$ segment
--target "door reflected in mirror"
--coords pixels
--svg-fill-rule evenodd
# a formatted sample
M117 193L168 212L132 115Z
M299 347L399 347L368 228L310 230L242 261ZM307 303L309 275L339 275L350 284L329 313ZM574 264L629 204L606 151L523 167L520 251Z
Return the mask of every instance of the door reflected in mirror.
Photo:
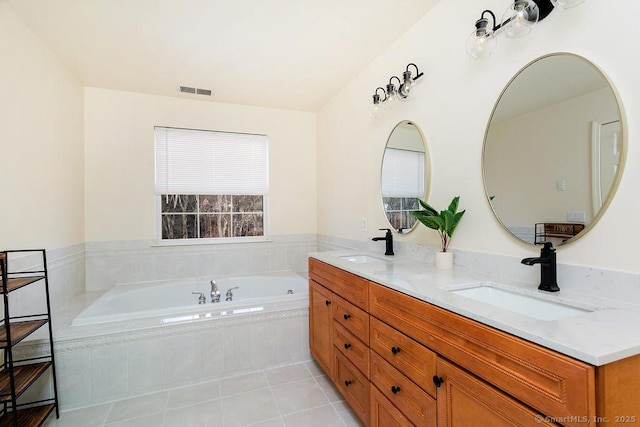
M411 215L411 211L419 209L417 198L427 198L428 184L428 178L430 174L430 167L429 158L422 132L413 122L404 121L397 124L390 134L383 155L381 171L381 186L382 202L386 217L390 225L396 232L407 233L413 229L416 223L416 218Z
M558 53L542 57L525 66L509 83L497 101L486 130L483 154L483 175L488 200L498 220L506 230L524 242L535 243L550 241L557 245L573 240L586 233L603 213L614 194L621 175L624 159L624 119L621 106L610 83L601 71L587 60L574 54Z

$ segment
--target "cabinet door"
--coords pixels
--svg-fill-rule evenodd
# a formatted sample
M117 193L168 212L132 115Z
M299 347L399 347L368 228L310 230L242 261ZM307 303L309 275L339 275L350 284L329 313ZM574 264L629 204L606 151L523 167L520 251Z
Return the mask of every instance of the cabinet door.
M437 361L437 375L442 381L437 390L437 411L438 427L471 426L484 426L499 427L555 425L546 421L544 417L463 370L440 358Z
M311 280L309 282L309 293L310 315L309 327L310 339L310 349L312 356L330 378L333 378L333 365L334 361L333 352L333 338L332 301L333 294L322 286Z
M371 427L413 427L413 424L387 399L375 386L371 386Z

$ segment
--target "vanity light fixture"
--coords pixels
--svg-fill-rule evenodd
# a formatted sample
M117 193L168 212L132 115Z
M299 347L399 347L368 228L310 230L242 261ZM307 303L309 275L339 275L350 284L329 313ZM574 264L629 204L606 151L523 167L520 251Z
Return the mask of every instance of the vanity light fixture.
M369 115L374 118L381 109L391 109L397 101L405 101L410 99L415 85L415 81L423 75L419 70L416 64L410 62L402 74L403 78L402 81L398 76L393 76L389 79L389 83L386 85L386 89L382 87L377 87L373 95L373 101L369 109ZM414 66L416 75L414 78L410 66ZM397 80L397 88L394 83L394 79ZM382 97L378 92L382 89Z
M497 23L495 14L490 10L484 10L475 24L475 29L468 38L466 44L466 51L472 58L479 59L490 56L497 42L496 37L497 30L503 30L506 37L513 38L521 37L530 33L534 25L545 18L558 6L566 9L576 6L585 0L513 0L503 15L501 22ZM492 25L490 28L487 14L492 18Z

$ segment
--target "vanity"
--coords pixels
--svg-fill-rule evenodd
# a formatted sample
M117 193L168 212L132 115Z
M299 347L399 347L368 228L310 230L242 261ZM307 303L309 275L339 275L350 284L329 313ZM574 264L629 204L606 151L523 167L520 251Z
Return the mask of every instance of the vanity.
M607 330L589 329L588 316L599 314L586 310L582 313L561 313L556 320L540 320L498 309L493 311L486 305L451 291L479 283L470 275L440 272L395 260L369 258L358 262L350 261L346 252L313 253L309 259L310 337L311 354L326 373L364 424L372 426L560 425L608 425L640 423L640 336L626 351L636 354L618 359L622 353L589 355L590 340L606 339ZM584 327L581 337L568 337L576 331L566 325L578 322ZM546 344L545 330L557 344ZM632 313L636 320L640 321L640 313ZM602 316L592 320L602 322Z

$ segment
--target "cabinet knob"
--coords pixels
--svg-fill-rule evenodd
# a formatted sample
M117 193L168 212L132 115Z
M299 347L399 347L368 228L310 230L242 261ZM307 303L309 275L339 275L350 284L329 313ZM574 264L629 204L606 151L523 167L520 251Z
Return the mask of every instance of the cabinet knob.
M345 349L349 349L352 345L348 343L345 343L344 346Z
M443 378L436 375L434 375L433 378L433 383L434 383L436 387L440 387L443 383L444 382Z
M349 314L344 314L343 317L346 321L347 320L352 316Z
M351 380L345 380L344 384L348 387L349 386L353 383L352 382Z
M326 306L329 306L331 303L331 301L327 300L325 302Z
M400 352L400 348L398 347L391 347L391 351L394 355L399 353Z
M398 386L392 386L391 388L391 392L394 394L396 394L400 391L400 387Z

